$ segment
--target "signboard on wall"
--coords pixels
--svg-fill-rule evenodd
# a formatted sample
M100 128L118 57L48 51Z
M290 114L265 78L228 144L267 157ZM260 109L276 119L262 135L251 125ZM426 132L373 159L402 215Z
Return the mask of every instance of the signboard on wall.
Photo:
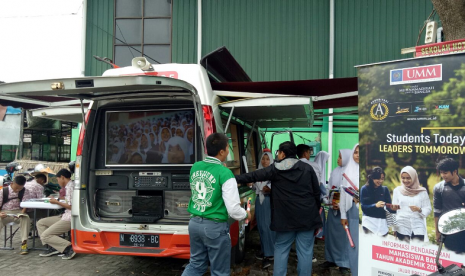
M19 145L20 137L21 116L20 114L14 115L16 114L6 114L3 121L0 121L0 145Z
M395 276L416 274L427 275L437 270L435 260L437 249L434 213L438 211L433 200L434 186L442 180L436 169L437 162L445 158L451 158L459 162L459 176L465 174L465 54L454 54L397 61L387 63L358 67L360 153L360 183L368 183L368 175L375 166L384 169L385 179L381 185L387 187L392 204L399 205L400 209L396 211L387 207L397 219L397 226L387 227L387 219L371 220L368 209L378 208L371 203L378 201L376 193L372 192L376 187L368 184L361 196L362 227L360 232L359 257L359 275L388 275ZM465 241L457 252L446 247L439 258L443 266L465 263ZM413 195L406 195L402 187L410 185L407 175L413 180L418 179L420 192ZM415 234L416 238L405 238L408 233ZM369 220L379 222L378 226L371 225ZM386 213L383 206L380 213Z
M428 56L448 54L457 53L461 53L465 52L465 39L461 39L459 40L447 41L439 43L429 44L418 46L415 47L415 57L423 57Z

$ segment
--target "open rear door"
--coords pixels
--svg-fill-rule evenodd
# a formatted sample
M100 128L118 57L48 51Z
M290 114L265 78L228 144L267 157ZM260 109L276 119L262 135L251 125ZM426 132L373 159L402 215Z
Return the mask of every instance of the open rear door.
M97 100L134 99L139 97L143 98L148 96L153 97L172 97L177 96L191 98L196 107L197 119L200 120L202 111L199 95L194 86L184 81L177 79L163 77L149 76L120 76L116 77L98 77L57 79L33 81L0 84L0 105L5 105L30 109L39 109L34 111L36 114L55 119L61 119L69 121L82 121L83 115L90 101ZM197 123L202 126L202 120ZM202 134L204 138L203 128L201 128Z
M242 120L250 122L261 128L284 128L307 127L312 127L313 123L313 109L311 97L299 96L280 96L278 97L268 97L245 99L238 100L221 103L219 106L229 114Z

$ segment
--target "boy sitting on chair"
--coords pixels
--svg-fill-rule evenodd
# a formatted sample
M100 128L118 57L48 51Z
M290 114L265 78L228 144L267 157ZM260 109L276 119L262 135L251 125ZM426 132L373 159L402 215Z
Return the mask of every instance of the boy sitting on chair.
M74 188L74 183L71 179L71 173L66 169L61 169L56 175L57 180L59 185L66 188L65 202L61 202L54 198L50 198L50 203L59 205L66 209L63 215L49 217L41 219L37 223L37 227L42 243L49 245L49 249L44 253L38 255L45 257L51 256L57 254L64 253L63 259L68 260L73 258L76 254L73 250L71 243L67 240L60 237L61 234L68 233L71 229L71 212L72 196Z
M13 222L20 225L21 238L22 242L20 254L23 255L28 253L27 242L30 225L30 219L26 212L26 208L21 208L20 205L21 202L30 199L30 192L25 188L26 178L23 176L16 176L12 184L8 187L4 187L0 193L0 233L6 224Z

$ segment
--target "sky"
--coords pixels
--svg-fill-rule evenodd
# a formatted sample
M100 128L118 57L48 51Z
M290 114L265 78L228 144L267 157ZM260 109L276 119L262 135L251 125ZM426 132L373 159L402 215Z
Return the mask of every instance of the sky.
M0 0L0 81L11 82L44 79L75 77L81 76L81 61L82 17L83 13L82 0Z

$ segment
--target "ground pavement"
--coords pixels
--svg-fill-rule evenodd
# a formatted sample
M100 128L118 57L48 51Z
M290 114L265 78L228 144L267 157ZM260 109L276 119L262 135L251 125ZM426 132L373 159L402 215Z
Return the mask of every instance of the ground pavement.
M18 275L25 276L32 275L36 276L47 275L77 275L81 276L92 275L135 275L158 275L162 276L175 275L181 275L183 266L188 261L176 259L123 256L105 255L92 255L78 254L71 260L62 260L60 256L42 257L38 256L42 251L32 250L26 255L20 255L20 241L18 233L14 239L13 244L14 250L0 250L0 275ZM265 270L261 269L261 262L255 259L255 253L260 249L258 231L255 230L248 234L246 241L247 245L246 259L240 264L232 267L232 275L237 276L246 276L251 275L262 276L273 275L273 266ZM318 260L313 267L313 275L322 276L327 276L340 275L336 269L326 270L322 270L318 268L317 264L324 262L324 241L318 241L315 247L315 255ZM296 253L291 251L288 264L288 276L297 276L297 270ZM3 246L3 240L4 234L2 228L0 236L0 246ZM32 239L27 243L32 247ZM36 242L40 244L40 240L36 238ZM211 275L207 273L204 275Z

